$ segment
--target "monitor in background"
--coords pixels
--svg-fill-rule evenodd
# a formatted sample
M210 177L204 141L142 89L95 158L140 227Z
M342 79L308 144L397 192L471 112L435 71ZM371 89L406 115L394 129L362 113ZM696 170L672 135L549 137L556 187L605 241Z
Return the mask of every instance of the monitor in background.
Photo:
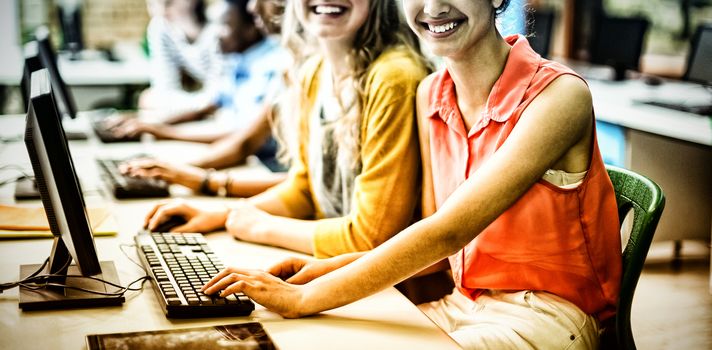
M686 72L684 76L685 80L696 82L708 86L712 86L712 23L700 25L697 29L692 41L689 54Z
M20 84L23 102L25 108L25 112L27 112L29 108L30 96L30 80L32 73L41 69L44 68L40 58L37 42L35 41L30 41L23 46L24 61L24 65L22 77ZM33 178L22 178L16 182L14 195L16 200L29 200L40 199L40 194L36 184Z
M81 3L77 1L60 1L57 10L58 17L62 31L62 49L69 51L75 60L84 47L82 35L81 16Z
M550 46L551 38L553 34L554 12L551 10L540 9L528 13L527 26L527 38L533 50L545 58L549 57Z
M695 34L692 39L688 56L686 71L682 79L703 85L708 91L712 91L712 48L712 24L702 24L697 29ZM685 96L672 96L673 100L669 98L662 99L658 98L650 100L639 101L644 104L706 116L712 116L712 94L708 94L708 99L705 101L701 100L691 101Z
M73 119L76 118L77 110L74 98L59 72L57 61L57 56L54 51L49 35L49 31L46 27L42 26L36 30L35 35L43 65L48 69L51 78L53 90L55 91L58 98L57 103L63 116L67 115Z
M50 228L54 236L54 242L48 264L42 272L53 276L48 278L49 285L38 289L22 286L20 290L19 305L24 310L36 310L116 305L120 305L124 300L123 295L114 295L115 288L97 280L71 276L90 276L119 285L118 276L113 262L99 262L84 202L79 183L52 92L48 71L43 69L31 74L31 98L26 120L25 144L28 151ZM20 277L29 276L44 265L21 265ZM101 295L80 290L82 289L101 292L110 295Z
M640 58L644 43L645 35L649 26L648 20L640 17L629 17L631 18L601 16L596 24L596 29L592 36L591 45L589 50L591 63L611 66L615 72L614 80L624 80L625 76L626 70L638 70Z
M21 91L25 113L26 113L29 108L30 92L30 81L32 73L41 69L44 68L40 56L38 46L36 41L30 41L23 46L24 65L21 83Z

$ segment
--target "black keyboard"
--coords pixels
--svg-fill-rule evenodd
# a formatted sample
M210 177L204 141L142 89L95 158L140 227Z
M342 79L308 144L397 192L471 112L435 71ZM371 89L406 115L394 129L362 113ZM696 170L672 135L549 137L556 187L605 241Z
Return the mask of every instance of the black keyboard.
M679 104L667 102L657 101L643 101L644 104L685 112L697 114L705 116L712 116L712 105L695 105L697 106Z
M93 118L91 121L92 128L99 139L104 143L131 142L136 142L140 141L140 135L128 136L123 136L119 137L114 134L113 128L107 127L105 117L99 117L97 118Z
M115 198L119 199L138 198L152 198L165 197L169 196L168 183L160 179L142 178L132 177L121 173L118 166L126 160L108 159L97 159L100 168L104 174L102 176L112 192Z
M148 273L152 277L153 287L160 304L168 318L187 318L210 317L241 316L249 315L254 309L254 304L244 293L233 294L226 297L208 296L200 291L203 285L207 282L224 267L216 255L210 248L202 235L198 233L148 233L144 232L135 236L138 254Z

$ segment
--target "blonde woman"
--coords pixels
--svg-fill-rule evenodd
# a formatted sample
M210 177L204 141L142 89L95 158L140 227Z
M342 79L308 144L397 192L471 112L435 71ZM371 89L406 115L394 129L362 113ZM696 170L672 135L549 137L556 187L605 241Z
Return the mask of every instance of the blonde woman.
M417 90L417 110L423 159L424 214L428 216L367 253L356 253L320 260L293 258L271 268L269 272L232 268L225 269L202 288L206 294L243 292L256 302L287 317L298 317L338 307L375 293L425 269L451 268L456 287L449 296L419 307L465 349L598 349L600 323L615 314L621 274L621 251L615 195L596 143L594 117L590 93L584 81L571 69L540 57L522 36L502 37L495 26L495 17L507 7L508 0L403 0L408 24L432 53L443 58L444 68L425 79Z
M312 52L302 59L296 79L298 85L295 100L299 104L279 113L283 118L292 117L297 131L294 160L287 180L275 187L246 201L236 202L230 210L209 211L185 202L171 202L160 204L147 216L146 224L149 230L172 216L182 216L188 222L172 230L207 232L225 227L236 237L243 240L283 247L324 257L372 249L412 222L419 195L419 157L415 119L415 94L418 83L428 73L423 61L402 34L396 0L344 0L336 2L296 0L288 5L285 37L291 47L312 47ZM230 186L228 177L224 186Z

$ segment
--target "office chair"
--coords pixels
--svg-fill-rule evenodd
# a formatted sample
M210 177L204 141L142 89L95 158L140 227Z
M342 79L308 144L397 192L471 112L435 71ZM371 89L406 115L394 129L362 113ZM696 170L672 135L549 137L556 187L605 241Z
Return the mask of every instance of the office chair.
M660 187L651 180L646 177L629 170L607 165L606 167L614 188L617 202L619 219L622 224L629 211L633 210L633 222L631 232L622 254L622 277L616 316L610 322L601 340L601 349L621 349L632 350L636 349L630 322L630 315L633 297L650 245L665 204L665 197Z

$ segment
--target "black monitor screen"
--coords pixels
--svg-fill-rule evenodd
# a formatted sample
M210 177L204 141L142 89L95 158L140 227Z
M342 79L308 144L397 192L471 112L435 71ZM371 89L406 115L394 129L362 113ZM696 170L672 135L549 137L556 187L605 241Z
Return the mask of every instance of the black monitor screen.
M49 71L53 89L57 98L57 104L63 115L67 115L72 118L76 118L77 110L74 98L59 72L57 64L57 57L55 53L49 35L49 30L45 27L39 27L35 33L35 38L37 42L42 63Z
M30 92L30 81L32 73L41 69L44 68L39 54L37 42L35 41L30 41L24 45L23 49L24 59L24 65L21 83L21 89L22 97L26 113L29 108Z
M77 53L83 49L82 29L81 22L81 13L79 4L76 3L72 4L66 4L58 6L58 17L61 25L63 37L62 44L62 49L71 51L73 53Z
M61 242L84 276L95 275L101 271L87 214L69 149L55 103L47 69L42 69L32 74L31 81L31 102L27 115L25 141L40 192L44 208L53 234L57 237L61 237ZM65 257L62 261L49 262L57 265L69 265ZM61 252L53 252L53 255L62 255Z
M613 67L616 72L616 80L621 80L625 78L625 70L629 69L637 70L639 66L639 62L643 46L645 34L649 24L647 20L643 18L625 18L601 17L597 24L597 28L592 38L590 52L590 59L591 63L606 65Z
M692 81L708 85L712 85L712 24L705 25L701 25L697 30L692 43L688 63L687 70L685 75L686 79Z

